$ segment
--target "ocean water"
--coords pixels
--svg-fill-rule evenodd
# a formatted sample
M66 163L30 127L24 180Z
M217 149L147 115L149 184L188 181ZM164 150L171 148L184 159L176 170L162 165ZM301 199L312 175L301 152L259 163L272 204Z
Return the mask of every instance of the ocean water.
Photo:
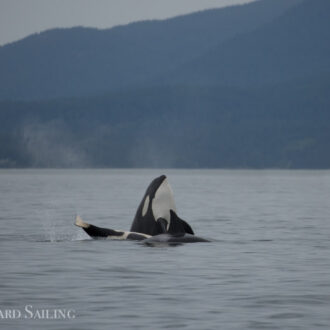
M0 329L7 329L263 329L330 329L330 171L176 170L0 170ZM128 230L138 205L150 180L161 174L166 174L173 189L179 216L188 221L199 236L210 238L213 242L189 244L175 247L148 247L133 241L93 241L80 229L73 225L75 215L79 214L84 220L99 226Z

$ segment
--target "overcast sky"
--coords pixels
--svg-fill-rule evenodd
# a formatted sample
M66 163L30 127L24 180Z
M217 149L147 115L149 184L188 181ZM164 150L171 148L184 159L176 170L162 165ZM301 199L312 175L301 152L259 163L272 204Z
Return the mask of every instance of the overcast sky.
M106 28L121 24L147 19L162 19L209 8L214 8L237 4L247 3L254 0L0 0L0 45L15 41L33 33L56 27L89 26L89 27Z

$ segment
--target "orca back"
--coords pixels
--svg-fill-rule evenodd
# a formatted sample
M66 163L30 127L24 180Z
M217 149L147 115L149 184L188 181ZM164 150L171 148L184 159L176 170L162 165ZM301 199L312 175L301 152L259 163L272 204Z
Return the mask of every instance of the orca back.
M194 235L188 234L184 233L186 234L178 234L174 235L170 234L159 234L143 240L142 243L149 246L175 246L180 245L186 243L211 242L208 240Z

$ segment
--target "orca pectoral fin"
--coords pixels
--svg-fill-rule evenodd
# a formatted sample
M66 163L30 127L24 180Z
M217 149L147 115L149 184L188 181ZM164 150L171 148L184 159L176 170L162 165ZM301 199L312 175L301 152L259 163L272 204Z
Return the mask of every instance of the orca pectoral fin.
M167 227L168 223L167 223L166 219L162 218L158 218L157 221L158 226L159 226L161 234L162 233L167 233Z
M90 224L88 228L83 228L86 233L93 238L99 238L118 237L123 236L124 232L116 231L111 229L98 227Z
M105 228L98 227L84 222L81 218L80 216L77 216L75 220L75 225L82 228L87 234L93 238L106 238L110 236L113 237L119 237L124 235L124 232Z
M194 235L194 232L189 224L183 220L179 218L184 229L186 233L193 235Z
M82 228L88 228L89 226L89 224L84 222L83 221L79 215L77 215L75 219L75 221L74 225L75 225Z
M170 228L169 232L172 233L185 233L189 234L194 235L194 233L190 225L180 218L177 215L173 210L170 210L171 220L170 224Z

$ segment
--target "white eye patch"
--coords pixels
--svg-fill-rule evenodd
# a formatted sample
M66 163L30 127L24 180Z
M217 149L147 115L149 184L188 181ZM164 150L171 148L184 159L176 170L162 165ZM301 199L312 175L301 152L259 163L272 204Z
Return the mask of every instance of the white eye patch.
M147 212L150 200L149 198L149 194L145 199L144 205L142 211L142 216L145 216Z

